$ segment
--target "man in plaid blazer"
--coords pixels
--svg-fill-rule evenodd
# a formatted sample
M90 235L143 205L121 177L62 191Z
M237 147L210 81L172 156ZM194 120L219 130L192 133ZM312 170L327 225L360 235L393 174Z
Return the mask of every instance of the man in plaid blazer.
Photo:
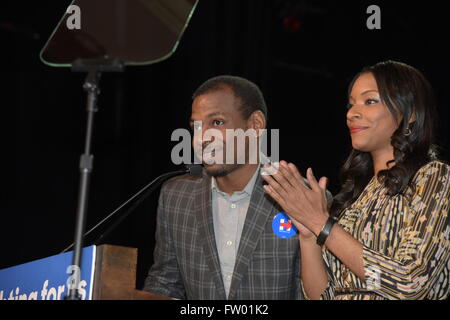
M157 218L156 243L154 253L154 261L144 285L144 290L179 299L301 299L299 248L298 236L279 238L272 229L272 220L282 210L265 194L260 174L261 164L226 164L206 163L203 155L203 174L196 176L185 175L171 179L163 185L160 195ZM216 129L220 131L227 129L265 129L267 110L261 93L256 85L242 78L229 76L219 76L204 83L194 94L191 122L201 121L202 127L193 130ZM194 147L199 142L204 148L208 143L193 141ZM234 203L243 204L240 208Z
M297 236L286 239L277 237L272 229L272 219L280 210L264 193L261 176L257 178L243 229L228 297L225 292L221 274L220 262L217 253L211 209L211 177L204 174L200 176L183 176L172 179L163 186L159 202L156 239L155 261L146 280L144 290L162 295L180 299L294 299L301 299L301 292L299 274L299 245Z

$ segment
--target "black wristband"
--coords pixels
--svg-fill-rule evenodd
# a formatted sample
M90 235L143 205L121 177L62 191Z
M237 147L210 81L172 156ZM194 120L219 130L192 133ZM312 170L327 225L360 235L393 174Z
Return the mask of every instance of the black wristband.
M321 231L317 237L316 243L321 246L324 244L330 233L332 228L337 221L334 217L329 217L327 221Z

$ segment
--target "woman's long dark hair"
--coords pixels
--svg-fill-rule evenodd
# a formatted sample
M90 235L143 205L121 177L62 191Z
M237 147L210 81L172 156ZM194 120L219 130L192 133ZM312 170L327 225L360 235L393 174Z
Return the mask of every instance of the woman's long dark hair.
M355 82L360 75L367 73L373 74L377 84L381 100L388 108L395 119L401 119L399 126L390 139L394 150L394 159L387 163L395 162L394 166L386 170L381 170L378 174L378 178L387 189L387 194L393 196L404 192L410 184L413 177L419 168L436 157L436 152L434 148L436 120L436 109L433 91L430 84L420 71L403 63L392 61L385 61L365 68L353 78L349 86L348 93L349 96ZM342 167L340 176L343 184L340 192L335 196L331 209L331 215L337 216L357 199L373 176L373 162L370 153L353 149ZM415 118L414 123L409 123L413 114Z

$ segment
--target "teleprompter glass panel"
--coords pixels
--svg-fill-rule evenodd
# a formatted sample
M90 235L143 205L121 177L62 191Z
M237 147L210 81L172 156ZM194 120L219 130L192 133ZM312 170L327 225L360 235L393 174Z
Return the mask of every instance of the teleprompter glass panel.
M73 0L66 12L42 50L40 54L41 60L47 65L59 67L70 67L76 59L119 59L126 65L144 65L159 62L169 57L175 51L183 33L188 24L197 4L198 0Z

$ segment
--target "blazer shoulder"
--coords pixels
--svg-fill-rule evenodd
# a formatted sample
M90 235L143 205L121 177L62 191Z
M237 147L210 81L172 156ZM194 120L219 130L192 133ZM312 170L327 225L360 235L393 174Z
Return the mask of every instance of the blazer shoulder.
M204 183L207 178L204 174L195 175L189 174L184 174L186 175L177 176L170 179L163 183L161 190L161 192L179 192L183 190L189 190L193 191Z

